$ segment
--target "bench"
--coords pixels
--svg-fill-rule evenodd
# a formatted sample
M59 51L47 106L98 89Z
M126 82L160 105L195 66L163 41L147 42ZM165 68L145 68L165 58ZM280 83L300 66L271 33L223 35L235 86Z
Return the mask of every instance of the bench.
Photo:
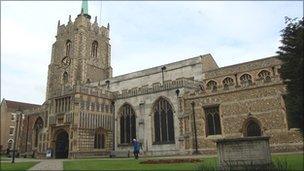
M130 151L111 151L110 156L108 157L113 158L129 158L130 156Z

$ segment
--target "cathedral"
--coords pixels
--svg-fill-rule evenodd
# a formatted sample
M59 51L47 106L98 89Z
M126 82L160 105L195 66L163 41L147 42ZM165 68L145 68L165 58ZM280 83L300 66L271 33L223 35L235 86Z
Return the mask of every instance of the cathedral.
M51 158L79 158L87 156L109 156L112 152L132 153L131 142L135 137L142 145L144 155L149 156L178 155L191 155L196 149L202 154L216 154L216 140L224 138L234 138L250 136L269 136L271 152L289 152L303 150L303 140L299 129L290 127L284 102L286 88L278 72L282 63L276 56L219 68L211 54L206 54L152 68L113 77L111 63L110 26L99 26L96 19L92 22L88 11L83 8L74 21L70 20L65 24L58 22L56 40L52 46L51 62L48 67L47 85L45 102L41 105L29 105L21 111L23 117L19 119L16 147L21 155L31 155L38 158L45 158L48 150L52 152ZM1 119L3 114L10 115L5 109L13 103L4 99L1 104ZM6 148L8 143L1 141L1 145Z

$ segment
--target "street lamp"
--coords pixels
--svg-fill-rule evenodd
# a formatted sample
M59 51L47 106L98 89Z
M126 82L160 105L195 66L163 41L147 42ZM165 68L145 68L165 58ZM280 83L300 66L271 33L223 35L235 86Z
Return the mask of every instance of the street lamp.
M15 116L16 116L15 128L14 135L14 139L13 150L12 163L15 163L15 156L16 146L17 136L19 124L19 115L21 115L21 111L18 109L16 112Z

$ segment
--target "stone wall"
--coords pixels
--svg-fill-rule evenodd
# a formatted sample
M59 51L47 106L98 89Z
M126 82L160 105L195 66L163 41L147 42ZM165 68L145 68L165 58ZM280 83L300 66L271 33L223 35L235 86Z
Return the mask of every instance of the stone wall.
M101 81L97 83L92 83L91 85L97 86L99 85L113 92L120 92L131 89L137 87L137 88L141 87L150 86L156 83L162 83L162 67L165 66L166 68L164 71L164 82L169 81L176 80L179 78L189 78L198 81L202 81L202 72L205 71L214 69L218 67L210 54L204 55L184 60L155 67L148 69L127 74L119 76L114 77L110 79ZM109 81L109 87L106 83L106 81Z
M244 137L245 126L249 118L255 118L261 129L262 135L270 136L270 142L271 150L276 152L283 151L297 151L304 148L300 146L303 141L300 132L296 130L290 130L288 127L284 101L283 102L282 96L286 91L284 85L279 77L277 70L280 66L278 60L274 58L265 58L267 59L255 61L248 63L240 64L212 71L206 73L206 79L203 81L206 83L210 80L214 80L218 82L217 89L214 91L207 89L197 92L189 93L185 95L185 113L188 113L191 119L191 125L192 135L188 140L194 144L193 125L193 119L192 115L191 102L195 102L195 109L198 143L199 149L205 153L215 153L215 143L212 141L222 138ZM219 112L221 129L221 133L217 135L208 135L206 132L207 126L204 108L210 106L214 106L219 105ZM236 84L234 78L234 84L225 90L221 81L232 73L239 76L245 73L252 75L252 84L246 85ZM266 81L258 77L258 73L262 70L266 70L270 71L270 81ZM238 72L234 71L239 68Z
M48 123L48 114L45 108L45 106L42 106L42 107L30 110L28 110L24 111L25 116L22 122L21 128L22 127L20 136L19 137L19 145L20 153L23 154L32 155L34 151L35 155L36 156L45 154L46 150L49 146L49 142ZM36 147L34 144L35 138L36 138L34 125L38 118L41 118L43 122L43 127L41 131L38 136L38 143Z
M176 97L175 89L172 90L164 91L151 94L146 94L134 97L125 98L116 100L115 105L116 110L115 115L115 150L131 150L131 146L120 146L120 127L119 123L120 109L125 103L130 104L133 108L135 112L136 118L136 127L137 139L142 143L143 147L143 151L148 155L153 153L155 155L160 155L164 151L172 152L178 150L179 148L178 142L178 138L175 138L175 144L153 145L154 140L153 135L153 127L152 123L153 117L153 110L152 110L154 102L160 97L166 98L172 105L174 112L174 127L175 137L179 136L178 124L179 125L177 117L179 115L178 106L177 95Z
M104 26L99 27L97 21L91 23L89 18L84 15L78 15L74 22L70 19L66 26L58 23L56 41L52 47L52 54L48 72L47 93L46 99L53 97L56 97L52 94L60 89L62 85L68 85L72 86L78 84L83 84L89 82L95 82L112 77L112 72L110 56L111 48L109 41L109 28L103 27ZM97 43L97 56L92 56L92 44L96 41ZM67 56L70 60L69 64L65 66L63 60ZM68 54L67 50L67 44L70 40L70 50ZM66 71L67 75L67 80L65 83L63 75Z

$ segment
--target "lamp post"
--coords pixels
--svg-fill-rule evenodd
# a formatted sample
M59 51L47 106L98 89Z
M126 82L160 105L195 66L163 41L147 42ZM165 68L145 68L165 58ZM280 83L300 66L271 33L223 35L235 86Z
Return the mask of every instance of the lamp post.
M16 116L15 128L14 135L14 139L13 150L12 163L15 163L15 155L16 147L17 135L19 123L19 116L21 113L21 111L19 110L17 110L16 113L15 117Z
M200 154L200 152L198 150L197 134L196 123L195 114L194 105L195 107L195 103L193 100L191 103L192 107L192 111L194 126L194 132L195 146L195 152L194 150L193 154Z

